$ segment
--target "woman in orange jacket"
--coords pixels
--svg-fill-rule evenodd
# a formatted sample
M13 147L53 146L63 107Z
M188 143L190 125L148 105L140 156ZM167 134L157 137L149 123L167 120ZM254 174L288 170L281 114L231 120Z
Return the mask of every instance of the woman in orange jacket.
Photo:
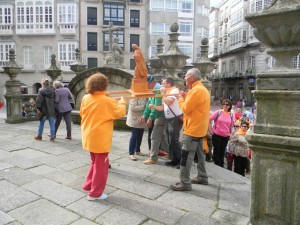
M89 191L87 199L91 201L98 199L106 199L107 195L103 193L107 182L109 162L108 155L109 154L112 142L113 128L114 120L118 119L126 115L126 103L122 96L120 101L116 104L115 100L107 96L106 90L108 85L108 81L106 76L100 73L96 73L89 78L86 83L86 90L87 94L82 99L80 110L81 121L82 141L83 149L84 149L90 152L91 159L91 163L87 178L82 188L86 191Z

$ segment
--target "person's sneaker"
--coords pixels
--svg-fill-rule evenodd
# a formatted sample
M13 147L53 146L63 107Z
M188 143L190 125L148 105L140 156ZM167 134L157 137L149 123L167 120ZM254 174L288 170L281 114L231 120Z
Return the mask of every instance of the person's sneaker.
M165 165L168 166L174 167L178 165L179 164L174 161L168 161L170 162L166 162Z
M145 159L144 164L149 165L158 163L157 162L157 160L154 160L150 158L146 160Z
M193 184L197 184L208 185L208 180L201 180L196 177L192 179L191 183Z
M65 137L65 139L72 140L72 138L70 137Z
M48 137L51 137L51 135L48 135ZM53 137L56 138L56 135Z
M42 140L42 136L35 136L34 139L37 140Z
M55 141L55 138L50 138L50 141L53 142Z
M167 153L161 150L159 150L158 155L159 156L163 156L164 157L168 155Z
M102 194L100 197L96 198L88 196L87 195L87 200L92 201L98 200L102 200L107 199L108 195L107 197L107 194Z
M192 188L191 184L183 184L182 182L178 182L176 183L171 185L170 188L175 191L188 191L192 190Z

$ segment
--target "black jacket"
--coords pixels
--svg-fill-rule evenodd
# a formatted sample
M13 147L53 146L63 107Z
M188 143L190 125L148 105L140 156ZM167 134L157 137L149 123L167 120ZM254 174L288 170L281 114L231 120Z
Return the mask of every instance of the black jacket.
M47 86L39 89L39 90L36 102L36 108L40 110L43 114L45 116L55 116L55 92L54 88L50 87L51 86Z

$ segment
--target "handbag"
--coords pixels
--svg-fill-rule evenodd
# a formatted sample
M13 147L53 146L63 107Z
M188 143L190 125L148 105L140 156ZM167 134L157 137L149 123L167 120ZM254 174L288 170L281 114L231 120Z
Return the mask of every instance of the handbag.
M183 114L177 116L169 106L167 105L170 110L174 116L178 119L179 124L183 124Z
M42 111L38 110L37 111L36 117L39 121L43 116L43 115Z

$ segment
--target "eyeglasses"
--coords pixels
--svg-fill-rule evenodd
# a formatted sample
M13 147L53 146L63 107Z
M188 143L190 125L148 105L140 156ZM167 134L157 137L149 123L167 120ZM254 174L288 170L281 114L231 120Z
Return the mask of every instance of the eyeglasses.
M223 105L227 106L231 106L228 104L223 104Z
M233 127L239 128L241 126L236 125Z
M241 126L241 127L245 128L249 128L246 126Z

